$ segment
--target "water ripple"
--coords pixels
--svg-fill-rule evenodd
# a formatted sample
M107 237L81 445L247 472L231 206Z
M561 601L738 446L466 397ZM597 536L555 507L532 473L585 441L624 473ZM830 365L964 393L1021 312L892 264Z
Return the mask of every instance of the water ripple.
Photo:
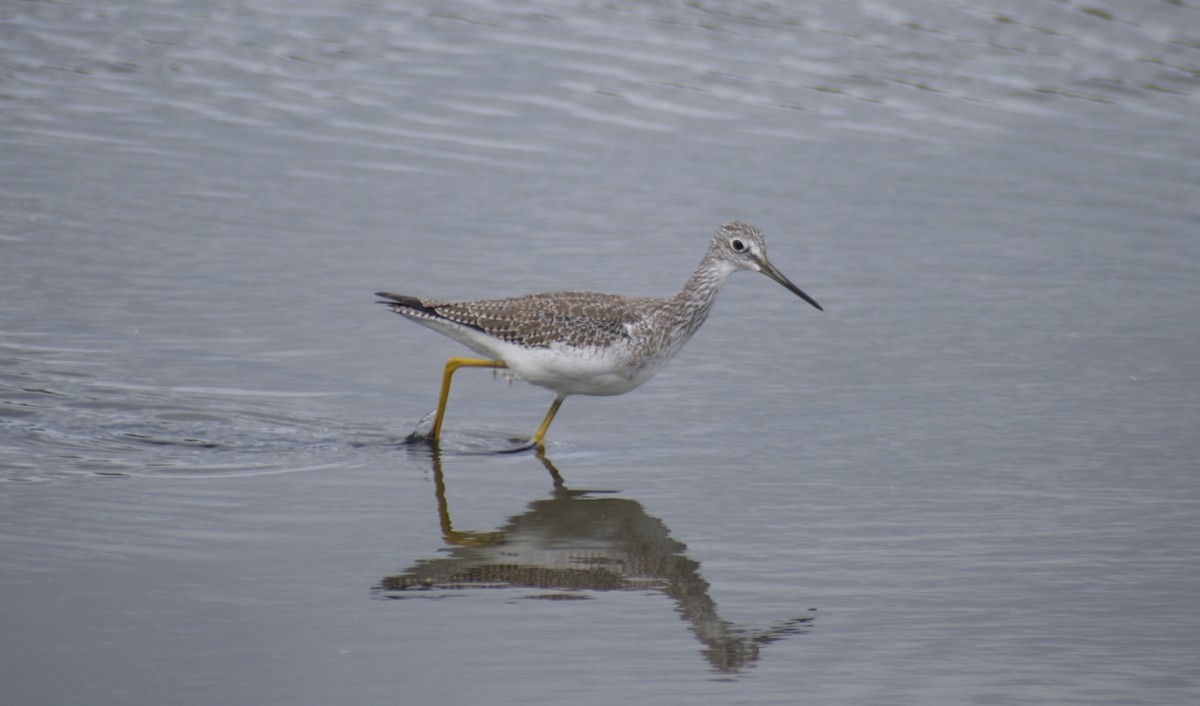
M98 353L93 350L5 344L0 351L0 481L35 481L83 475L130 476L174 476L257 475L355 465L353 449L388 449L399 441L337 422L297 414L297 408L309 408L318 396L245 389L138 385L107 379L79 365L78 359Z
M216 4L198 12L179 2L129 3L105 12L54 4L25 4L5 21L16 36L0 58L8 77L4 93L25 102L22 109L5 108L18 130L57 140L115 138L93 119L83 128L73 116L168 128L181 115L248 128L291 128L390 143L443 142L446 154L506 151L496 158L520 163L520 152L546 147L512 140L508 124L541 114L559 114L616 129L695 132L702 123L737 123L748 106L766 110L746 130L804 136L794 111L861 126L931 136L938 130L984 128L1011 115L1070 112L1088 106L1191 116L1200 82L1200 12L1186 4L1113 1L1100 8L1074 3L994 2L984 5L948 1L822 2L783 6L714 2L566 10L553 3L516 7L480 0L429 9L415 5L345 8L298 7L266 1L250 4Z

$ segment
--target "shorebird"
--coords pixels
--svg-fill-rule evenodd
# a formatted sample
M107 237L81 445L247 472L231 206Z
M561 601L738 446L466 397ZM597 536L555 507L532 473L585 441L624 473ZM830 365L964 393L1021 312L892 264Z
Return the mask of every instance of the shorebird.
M529 383L553 390L557 395L530 442L542 449L545 435L566 396L578 394L604 396L624 394L646 382L681 349L706 319L723 284L734 271L749 270L765 274L819 310L823 308L774 267L767 258L765 239L760 230L739 221L719 226L701 262L676 295L668 297L632 297L592 292L560 291L493 300L445 301L385 292L375 293L390 310L450 337L487 358L449 357L444 369L435 416L429 437L435 445L439 440L453 373L461 367L509 368Z

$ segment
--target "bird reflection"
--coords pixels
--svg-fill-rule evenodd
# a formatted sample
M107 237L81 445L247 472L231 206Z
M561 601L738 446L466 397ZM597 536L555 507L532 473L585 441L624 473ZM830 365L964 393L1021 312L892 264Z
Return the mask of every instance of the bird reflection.
M388 598L406 598L421 590L522 587L551 590L545 598L566 598L578 591L632 590L663 594L675 601L676 609L703 646L702 653L715 671L733 675L756 663L761 646L810 629L815 616L814 608L763 629L749 629L721 619L696 561L686 557L684 544L672 538L662 521L647 514L638 501L608 496L604 491L568 490L554 465L539 451L536 455L554 479L554 489L549 499L535 500L498 530L485 532L454 529L450 516L440 455L434 448L431 456L440 526L450 553L438 558L419 560L402 574L384 577L375 589Z

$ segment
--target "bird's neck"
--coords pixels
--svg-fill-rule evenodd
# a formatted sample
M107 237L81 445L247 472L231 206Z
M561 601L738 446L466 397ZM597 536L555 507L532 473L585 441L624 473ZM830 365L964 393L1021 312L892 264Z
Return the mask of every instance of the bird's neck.
M705 321L723 284L734 270L728 263L721 260L709 251L695 271L684 284L682 288L671 300L669 306L678 325L678 346L687 341Z

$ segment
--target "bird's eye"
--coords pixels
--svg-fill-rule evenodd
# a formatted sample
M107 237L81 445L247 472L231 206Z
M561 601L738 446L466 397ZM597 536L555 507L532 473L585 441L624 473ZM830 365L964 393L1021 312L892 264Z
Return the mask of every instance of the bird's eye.
M736 252L741 252L745 251L746 247L742 240L738 239L734 239L730 241L731 248Z

